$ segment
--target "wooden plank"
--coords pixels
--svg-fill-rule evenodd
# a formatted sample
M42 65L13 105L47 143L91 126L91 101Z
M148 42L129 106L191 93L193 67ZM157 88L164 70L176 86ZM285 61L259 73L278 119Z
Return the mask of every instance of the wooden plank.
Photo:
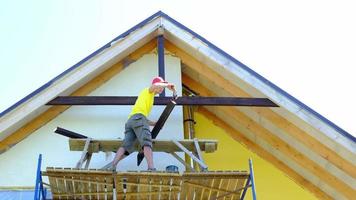
M174 189L175 188L171 187L169 189L171 192L170 192L168 197L169 197L168 199L172 200L176 200L180 199L178 198L182 189L181 187L182 183L182 179L179 177L180 178L174 177L175 178L170 177L170 186L175 185L179 186L178 192L173 192L171 191L174 191Z
M203 162L205 164L202 154L201 150L198 143L198 139L196 138L194 138L193 141L194 141L195 149L195 153L199 160ZM200 167L200 171L203 171L207 169L204 169L201 165Z
M173 110L176 104L176 102L172 100L171 99L163 111L158 120L153 128L151 132L152 138L153 139L155 139L163 127L170 114ZM137 153L137 166L139 166L142 161L144 157L144 153L142 151L139 151L138 155Z
M170 183L171 179L172 178L162 177L160 179L160 184L159 182L160 186L159 185L158 190L160 193L158 197L159 200L168 199L169 199L169 193L161 193L164 191L171 191ZM179 186L178 191L180 188Z
M83 182L82 185L82 191L85 195L85 198L90 199L90 198L92 194L92 192L90 190L90 182ZM84 176L80 178L83 180L88 180L86 181L90 180L91 176Z
M220 189L222 181L222 179L220 178L215 178L214 182L212 186L212 188L218 188ZM215 190L211 190L210 196L209 199L216 199L217 195L218 197L219 191Z
M202 193L199 199L202 200L209 199L209 196L211 192L212 191L206 188L202 188ZM213 184L214 179L205 179L202 184L210 186L214 185Z
M137 189L138 189L138 185L134 184L127 184L130 183L137 183L137 177L131 176L129 178L128 176L125 182L126 182L126 193L133 193L138 192ZM127 196L126 199L131 200L131 199L135 199L135 196Z
M243 191L243 189L246 185L247 180L238 180L238 182L237 182L235 190L239 190L238 191L240 195L239 197L240 197ZM239 189L243 188L242 189L242 190Z
M228 190L228 187L230 183L230 179L220 179L222 180L219 188L221 189ZM217 197L221 196L229 192L218 192L217 195ZM221 198L224 199L225 199L225 197Z
M84 96L88 94L96 89L109 80L124 69L124 61L127 60L136 61L145 54L151 52L156 46L155 40L151 40L151 41L139 48L135 51L97 76L75 91L69 95L72 96ZM0 142L0 153L3 153L35 131L56 117L71 106L56 106L50 108L46 111L27 123L7 137Z
M236 109L226 109L226 107L220 107L215 109L221 111L222 111L226 117L228 117L232 119L243 126L244 126L252 132L256 134L256 136L263 140L273 147L277 149L282 153L288 156L296 163L312 173L319 178L324 182L334 188L341 193L346 197L351 198L355 193L353 189L348 185L337 177L333 175L324 168L317 163L310 159L305 155L301 153L278 137L273 134L268 130L256 122L251 119L240 111ZM187 77L182 79L184 79L186 84L190 85L198 91L204 93L208 93L211 95L215 95L214 93L203 86L199 83Z
M244 106L267 107L278 107L278 105L274 103L270 100L266 98L238 97L209 97L199 96L191 97L187 96L183 96L176 99L176 105L189 105L212 106ZM138 96L59 96L47 103L46 105L70 105L72 106L79 105L83 106L88 105L134 105L134 104ZM155 97L154 105L165 105L169 104L171 97Z
M187 163L178 155L174 152L172 153L170 153L173 157L177 159L178 161L184 165L185 165L187 171L195 171L195 169L194 169Z
M113 199L113 185L114 181L113 177L109 176L105 176L105 178L104 178L106 183L109 183L109 185L106 185L105 188L105 196L106 198L104 199Z
M122 139L99 140L92 139L88 149L89 152L95 152L102 151L104 152L117 150L121 145L123 141ZM153 139L153 143L154 149L152 150L159 152L182 152L182 150L174 144L174 142L170 140L158 139ZM71 151L83 151L85 144L86 139L69 139L69 146ZM200 139L199 138L198 143L201 151L205 151L207 144L214 146L206 153L215 151L217 148L218 140ZM194 141L189 139L185 139L177 141L184 146L184 147L190 151L195 151Z
M93 195L91 195L91 199L94 200L92 199L96 200L100 198L99 197L97 193L99 192L98 189L99 186L104 184L98 184L98 180L99 181L97 176L93 177L91 177L90 180L91 182L89 188L91 193L96 193ZM92 171L98 171L95 169L89 169ZM85 169L87 169L86 167Z
M73 181L73 193L74 195L82 192L81 189L81 188L77 182L77 181L81 181L80 176L71 174L68 173L67 175L72 177ZM75 168L72 168L68 169L63 169L66 170L70 171L74 169ZM75 196L75 199L81 199L77 196Z
M63 179L56 179L57 185L57 187L58 191L57 189L58 194L66 194L67 192L65 185L65 183ZM64 197L59 199L68 199L68 196ZM54 168L55 170L59 169L63 169L61 168Z
M206 188L198 187L194 187L194 192L195 198L193 198L197 200L201 199L203 191ZM191 181L194 183L201 184L206 185L204 184L208 184L209 180L208 179L205 179L201 180L197 180Z
M140 183L142 183L142 185L140 185L139 190L139 194L141 195L136 195L139 197L137 198L144 199L149 199L149 195L145 195L145 192L150 192L150 188L148 184L150 184L150 178L146 177L140 177L139 182Z
M183 152L187 154L196 162L204 169L207 169L208 168L206 164L200 160L193 154L180 143L178 141L174 140L171 141L180 148Z
M87 153L87 157L85 165L85 167L83 168L88 169L92 156L92 153Z
M88 152L88 148L91 141L91 138L86 138L85 141L85 143L81 157L76 166L76 168L82 168L82 165L85 160L86 160L88 155L87 156Z
M160 192L165 193L163 192L168 190L166 188L165 186L163 189L163 190L165 191L161 191L160 190L162 182L162 178L166 178L167 177L163 177L155 176L151 178L151 182L150 183L151 187L151 191L156 193L151 194L151 199L154 200L159 199L160 195Z
M237 188L238 181L240 181L239 179L229 179L229 186L228 184L227 190L231 191L235 191ZM227 200L237 199L239 200L239 198L240 196L233 193L229 193L229 195L226 195L225 198ZM240 180L242 181L244 180Z
M47 178L49 179L49 183L51 186L51 190L52 194L59 194L58 187L58 185L56 179L50 176ZM47 167L47 171L49 169L55 169L52 167Z
M186 185L186 181L190 179L187 178L183 178L185 179L182 179L182 183L181 187L180 198L178 199L184 199L182 200L189 199L188 196L189 187L190 187L187 183Z
M67 191L65 192L72 194L74 194L74 183L72 179L73 177L69 175L69 176L62 177L64 178L64 180L66 187ZM63 168L66 169L72 169L70 168ZM58 181L58 178L57 179Z

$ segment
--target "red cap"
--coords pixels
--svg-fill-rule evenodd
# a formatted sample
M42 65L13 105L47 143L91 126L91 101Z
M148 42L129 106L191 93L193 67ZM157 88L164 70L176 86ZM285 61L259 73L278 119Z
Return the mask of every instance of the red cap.
M152 85L167 86L168 86L168 82L166 81L161 77L155 77L154 79L153 77L152 84Z

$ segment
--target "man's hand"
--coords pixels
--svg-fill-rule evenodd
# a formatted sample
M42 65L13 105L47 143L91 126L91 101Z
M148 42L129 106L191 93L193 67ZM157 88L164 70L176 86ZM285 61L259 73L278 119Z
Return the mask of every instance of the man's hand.
M149 127L150 126L155 126L157 122L156 121L152 121L148 120Z
M171 83L169 83L167 87L167 88L173 92L173 98L176 99L177 97L177 93L175 89L175 85Z
M171 83L170 82L167 86L167 88L173 92L177 91L175 89L175 85Z

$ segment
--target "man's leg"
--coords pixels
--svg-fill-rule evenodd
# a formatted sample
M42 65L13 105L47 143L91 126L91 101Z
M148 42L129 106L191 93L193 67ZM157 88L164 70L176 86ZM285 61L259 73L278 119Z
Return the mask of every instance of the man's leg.
M153 155L152 150L150 146L144 146L143 151L144 149L144 155L146 159L148 165L148 169L154 169L153 159Z
M125 126L125 135L122 146L117 150L115 157L112 163L112 169L116 169L116 167L119 161L123 159L127 155L132 152L133 148L133 146L136 140L136 136L132 129L126 123Z
M112 168L115 169L116 169L116 167L119 161L123 159L125 155L124 155L126 150L122 147L120 147L117 151L114 159L112 163Z

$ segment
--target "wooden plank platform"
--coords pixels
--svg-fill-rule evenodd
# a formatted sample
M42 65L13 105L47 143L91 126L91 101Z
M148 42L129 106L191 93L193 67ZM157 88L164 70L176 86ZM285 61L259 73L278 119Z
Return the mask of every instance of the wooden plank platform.
M47 170L42 172L42 176L48 176L53 199L114 199L115 195L119 199L212 199L239 199L242 191L239 186L244 185L249 177L249 173L245 171L219 171L197 172L185 172L182 174L163 171L151 172L143 171L117 172L107 171L95 169L95 170L60 168L47 168Z
M90 143L88 150L89 153L94 153L102 151L105 152L117 151L117 150L121 145L123 141L122 139L101 140L97 140L93 139ZM164 152L170 153L173 152L181 152L182 150L171 140L167 140L153 139L153 151ZM212 152L216 151L218 142L217 140L199 139L197 141L199 145L201 151L208 153L212 153ZM83 151L85 146L86 139L69 139L69 146L71 151ZM177 141L190 151L195 151L195 147L194 140L190 140L186 139Z

